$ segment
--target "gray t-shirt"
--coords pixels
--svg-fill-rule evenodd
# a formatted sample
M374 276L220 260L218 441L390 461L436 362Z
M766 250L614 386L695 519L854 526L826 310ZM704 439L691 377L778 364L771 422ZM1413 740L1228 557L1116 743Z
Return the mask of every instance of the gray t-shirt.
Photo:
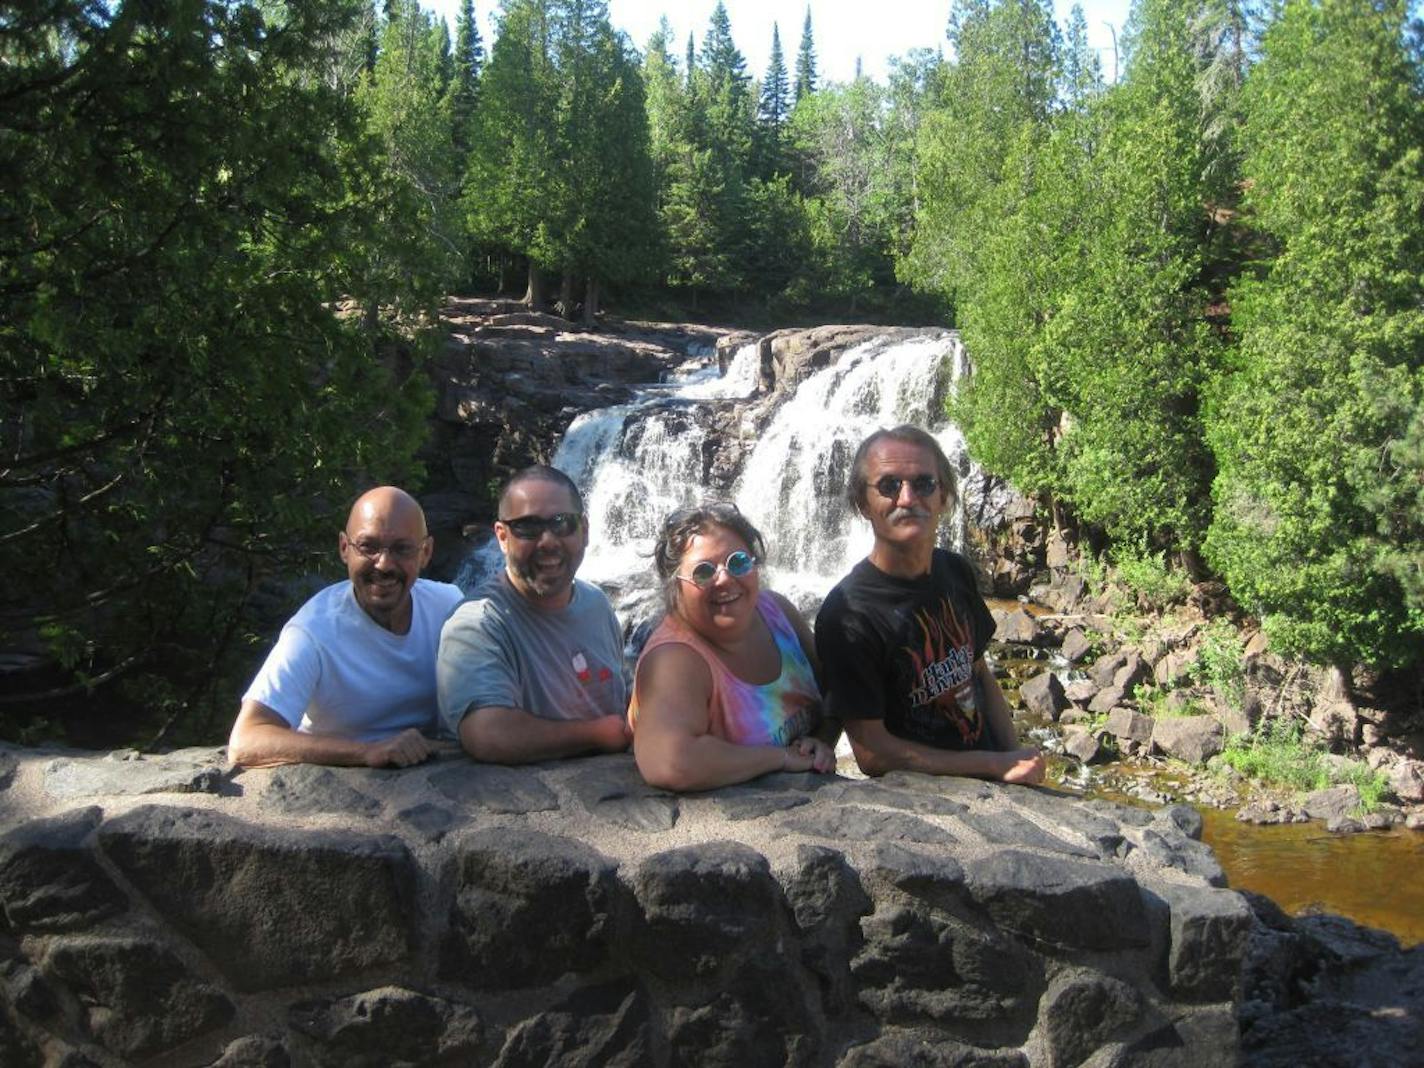
M533 606L513 588L503 572L478 590L476 596L460 604L442 630L436 668L438 702L443 727L457 737L460 719L473 708L492 706L514 707L549 720L585 720L626 713L627 688L622 669L622 634L608 598L594 585L575 579L572 601L562 609L544 610Z

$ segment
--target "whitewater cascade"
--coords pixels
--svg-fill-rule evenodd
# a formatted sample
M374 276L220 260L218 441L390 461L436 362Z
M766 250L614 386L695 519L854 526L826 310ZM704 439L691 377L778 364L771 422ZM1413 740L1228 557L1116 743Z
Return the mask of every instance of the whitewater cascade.
M965 506L978 509L985 482L967 455L962 433L944 417L944 399L965 369L964 351L956 333L942 331L909 337L877 337L845 351L835 363L806 377L758 433L747 400L757 392L759 361L756 343L741 348L720 377L715 365L640 390L631 402L579 415L566 431L552 462L580 484L593 535L580 575L608 589L625 623L648 617L657 607L650 552L662 520L673 510L717 495L703 480L713 442L703 406L737 404L741 410L742 437L754 438L731 497L762 531L768 543L764 581L806 609L813 609L839 578L870 550L872 539L868 523L852 513L843 498L850 462L857 444L874 429L909 422L927 428L946 451L961 480L961 503L945 526L946 545L963 541Z

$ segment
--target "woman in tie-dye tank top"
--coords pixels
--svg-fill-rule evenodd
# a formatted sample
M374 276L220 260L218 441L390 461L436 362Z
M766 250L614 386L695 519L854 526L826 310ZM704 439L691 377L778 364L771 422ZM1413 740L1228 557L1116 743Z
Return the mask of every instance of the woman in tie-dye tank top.
M760 589L758 567L765 551L761 535L733 504L711 503L675 513L666 520L655 550L656 569L665 586L667 613L649 638L638 661L629 719L638 769L650 784L674 790L697 790L741 782L772 771L834 771L833 735L822 723L814 645L804 619L784 597Z

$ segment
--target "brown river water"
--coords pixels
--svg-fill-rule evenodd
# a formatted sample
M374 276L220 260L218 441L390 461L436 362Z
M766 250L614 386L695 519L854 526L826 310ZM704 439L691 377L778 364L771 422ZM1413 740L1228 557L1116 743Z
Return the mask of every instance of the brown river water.
M1232 811L1203 808L1204 825L1203 840L1214 849L1232 888L1263 893L1292 915L1307 911L1322 911L1344 915L1362 924L1392 931L1406 948L1424 942L1424 832L1400 829L1333 836L1319 822L1262 826L1237 822Z

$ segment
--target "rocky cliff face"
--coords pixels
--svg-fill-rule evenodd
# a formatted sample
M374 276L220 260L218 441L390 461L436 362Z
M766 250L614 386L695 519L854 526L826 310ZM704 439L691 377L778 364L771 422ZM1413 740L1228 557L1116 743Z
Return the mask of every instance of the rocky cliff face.
M644 786L627 755L516 769L476 765L458 754L400 773L302 767L232 774L213 750L147 758L5 751L0 848L0 1034L0 1064L271 1064L986 1065L1228 1064L1238 1056L1243 967L1261 926L1247 900L1224 886L1191 809L1141 810L1029 789L900 774L877 781L786 774L702 795L675 797Z

